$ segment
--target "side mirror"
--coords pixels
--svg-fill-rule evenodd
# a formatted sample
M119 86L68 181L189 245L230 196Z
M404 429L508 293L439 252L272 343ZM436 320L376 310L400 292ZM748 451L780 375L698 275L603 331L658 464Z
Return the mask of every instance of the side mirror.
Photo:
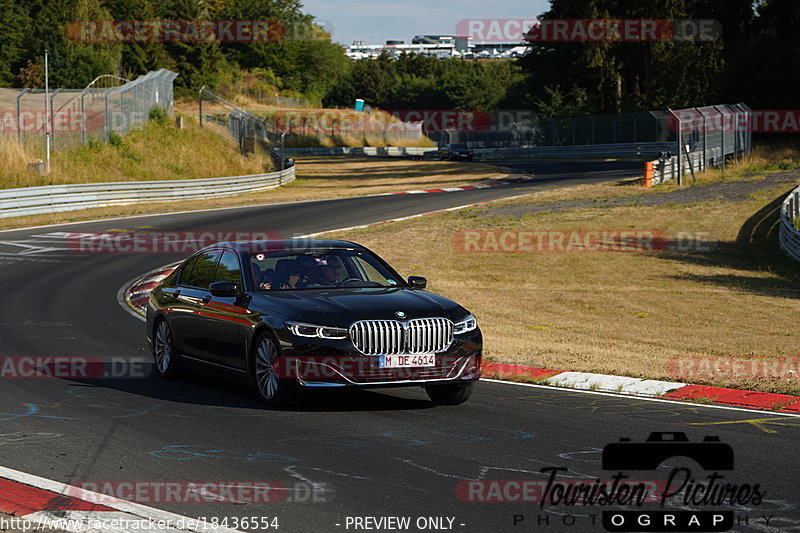
M408 279L408 284L411 289L425 289L427 285L427 280L425 277L417 276L410 276Z
M209 284L209 290L212 296L227 297L238 296L238 287L235 283L227 281L220 281Z

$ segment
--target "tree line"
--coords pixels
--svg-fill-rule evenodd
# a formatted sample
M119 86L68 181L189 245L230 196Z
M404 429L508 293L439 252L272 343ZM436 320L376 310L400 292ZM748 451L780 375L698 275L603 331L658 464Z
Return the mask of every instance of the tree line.
M701 42L669 39L653 41L532 42L526 55L516 60L490 60L440 59L414 54L351 62L304 10L299 0L0 0L0 83L6 86L35 87L43 86L43 50L49 50L52 87L82 88L100 74L114 73L129 78L160 67L178 71L177 92L194 93L202 85L231 90L246 81L270 90L304 96L325 105L349 107L357 97L376 107L391 109L534 109L544 118L687 107L743 101L758 109L795 109L795 91L800 81L800 37L795 29L800 21L800 2L794 0L553 0L542 20L579 19L715 19L723 33L717 38ZM279 22L286 31L284 38L260 42L79 42L70 27L77 20L267 20Z

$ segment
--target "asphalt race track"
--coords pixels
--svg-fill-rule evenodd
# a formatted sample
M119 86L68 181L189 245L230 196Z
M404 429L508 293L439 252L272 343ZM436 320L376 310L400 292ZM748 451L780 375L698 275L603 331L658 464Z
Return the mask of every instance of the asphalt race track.
M236 481L241 483L274 482L280 502L199 503L167 500L142 503L193 517L277 517L280 532L390 530L391 522L370 522L364 518L409 517L408 531L603 531L602 512L640 509L634 505L603 506L542 502L535 489L523 494L520 481L548 480L546 467L565 468L558 481L611 479L618 471L602 470L602 448L626 436L641 443L653 432L685 432L693 445L711 434L733 449L734 464L716 484L733 483L744 503L684 504L682 498L671 499L663 509L649 501L641 508L656 511L733 511L735 531L800 531L800 488L796 479L800 418L750 411L666 402L484 381L466 405L434 408L420 389L320 392L307 395L297 407L287 410L262 409L251 389L199 372L179 381L166 383L154 377L84 381L57 379L3 379L0 388L0 465L71 484L125 481L172 482ZM510 163L537 178L525 184L449 193L385 196L218 210L0 232L0 356L78 356L150 360L143 324L118 305L117 292L129 279L183 256L158 254L77 254L63 248L63 233L117 230L208 231L272 231L287 235L301 235L526 193L536 190L642 174L640 162ZM709 485L708 472L689 459L669 459L654 471L626 472L633 481L665 480L675 466L689 466L694 480L686 486ZM702 454L712 442L682 449ZM760 501L751 497L756 484L764 494Z

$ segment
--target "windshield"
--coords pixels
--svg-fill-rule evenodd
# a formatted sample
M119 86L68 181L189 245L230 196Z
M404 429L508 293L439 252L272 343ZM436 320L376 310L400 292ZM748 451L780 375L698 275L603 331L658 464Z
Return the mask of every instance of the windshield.
M333 249L316 249L312 250L280 252L255 252L250 254L250 262L254 285L259 291L274 291L363 287L395 287L404 285L399 276L373 254L365 250Z

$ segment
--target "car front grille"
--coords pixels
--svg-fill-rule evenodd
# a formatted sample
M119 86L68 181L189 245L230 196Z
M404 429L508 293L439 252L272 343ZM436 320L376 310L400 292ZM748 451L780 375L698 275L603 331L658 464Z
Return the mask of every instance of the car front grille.
M403 322L391 320L372 320L356 322L350 328L350 337L356 348L365 355L381 355L435 353L445 351L453 341L453 325L451 321L445 318L421 318Z

